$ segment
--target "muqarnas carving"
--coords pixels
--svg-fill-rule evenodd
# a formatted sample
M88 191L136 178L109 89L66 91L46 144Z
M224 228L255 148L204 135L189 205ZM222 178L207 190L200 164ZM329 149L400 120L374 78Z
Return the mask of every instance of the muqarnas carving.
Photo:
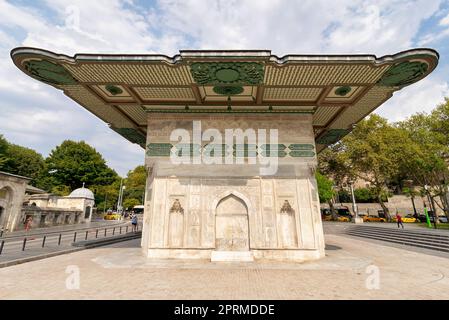
M296 225L295 212L288 200L285 200L281 208L279 218L279 231L281 240L281 244L283 248L288 248L297 247L297 240Z
M175 199L175 200L171 208L170 209L170 213L177 213L184 214L184 210L180 203L179 199Z
M170 215L169 220L169 245L172 247L182 247L184 242L184 210L179 199L175 199L169 211Z
M290 204L288 200L285 200L283 205L280 211L280 213L284 213L292 215L294 214L294 211Z

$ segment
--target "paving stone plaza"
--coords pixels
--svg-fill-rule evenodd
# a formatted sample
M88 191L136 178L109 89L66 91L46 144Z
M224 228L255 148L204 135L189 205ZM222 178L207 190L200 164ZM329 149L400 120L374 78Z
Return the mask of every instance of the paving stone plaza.
M425 78L438 66L439 54L432 49L414 49L380 57L369 55L287 55L279 57L266 50L185 50L172 57L159 54L142 55L80 54L71 57L41 49L20 47L11 50L11 57L15 65L27 75L59 90L102 120L123 137L145 149L145 165L147 172L143 226L142 250L149 259L186 258L214 261L312 261L325 257L325 248L316 178L317 154L349 133L357 123L389 99L396 92Z
M231 299L338 299L346 300L361 299L449 299L449 256L437 255L355 239L332 232L326 232L326 256L320 260L301 263L285 262L246 262L232 263L195 260L148 260L139 249L139 240L124 242L106 247L97 248L0 269L0 299L193 299L208 300ZM75 280L79 273L79 290Z
M438 248L411 249L404 244L407 235L391 235L392 230L359 230L352 235L339 231L337 225L327 224L323 227L316 175L319 153L351 132L356 124L393 96L396 92L425 78L438 66L439 54L432 49L414 49L380 57L369 55L287 55L280 58L269 51L183 51L172 57L161 55L107 55L79 54L72 57L39 49L18 47L11 52L12 61L25 74L57 89L105 122L114 131L145 150L146 178L142 238L66 254L0 269L0 299L195 299L202 300L243 299L449 299L449 247L443 242L444 251L434 253ZM397 241L395 245L356 237L366 235ZM364 222L356 214L353 222Z

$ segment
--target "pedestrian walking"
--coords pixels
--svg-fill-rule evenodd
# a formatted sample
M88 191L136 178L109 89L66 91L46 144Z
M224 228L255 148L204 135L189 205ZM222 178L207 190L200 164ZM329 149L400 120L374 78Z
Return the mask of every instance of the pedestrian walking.
M25 231L28 232L30 231L32 223L32 219L33 220L31 216L29 216L25 221L24 226L25 224Z
M138 231L137 230L138 219L136 214L133 214L131 220L133 233L134 232Z
M31 229L33 219L30 215L25 221L25 228L26 236L28 236L28 233ZM30 240L34 240L35 238L33 237L31 238L28 239Z
M397 212L396 217L398 227L399 229L401 225L403 230L404 228L404 227L401 215L398 213Z

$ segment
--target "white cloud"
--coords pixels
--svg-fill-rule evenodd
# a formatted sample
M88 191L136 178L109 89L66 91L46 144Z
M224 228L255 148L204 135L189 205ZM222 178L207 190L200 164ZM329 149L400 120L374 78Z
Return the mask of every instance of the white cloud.
M447 15L439 21L439 25L442 26L449 26L449 14Z
M143 149L131 144L108 128L105 124L53 88L37 82L21 73L10 61L9 52L12 47L23 45L34 46L70 55L81 52L98 53L163 53L169 55L177 54L179 49L271 49L273 53L281 56L290 53L372 53L378 55L391 54L411 47L422 23L434 14L438 16L439 0L417 0L412 2L405 0L388 1L344 0L338 1L312 0L306 1L250 0L245 1L229 0L204 1L196 0L178 0L160 1L151 8L144 8L131 0L46 0L40 3L40 8L15 4L11 1L0 0L0 118L0 129L11 141L38 149L41 153L46 153L65 138L86 140L105 156L109 164L122 174L143 162ZM393 121L417 111L431 109L448 93L448 85L442 78L432 77L403 90L378 111ZM439 17L440 25L445 26L449 17ZM430 35L426 41L434 41Z
M419 112L429 112L439 104L444 102L444 97L449 96L449 86L446 82L431 78L427 78L409 87L404 88L400 91L395 93L393 97L380 107L376 112L392 121L398 121L403 120L413 114Z
M329 1L320 0L306 1L271 1L266 0L238 1L209 1L206 7L203 1L194 0L192 1L174 1L160 2L164 17L163 22L166 29L193 36L196 46L202 48L245 48L252 49L256 48L271 49L281 55L288 53L341 53L356 52L373 53L381 55L408 49L423 20L428 18L438 10L441 0L397 1L375 1L353 0Z

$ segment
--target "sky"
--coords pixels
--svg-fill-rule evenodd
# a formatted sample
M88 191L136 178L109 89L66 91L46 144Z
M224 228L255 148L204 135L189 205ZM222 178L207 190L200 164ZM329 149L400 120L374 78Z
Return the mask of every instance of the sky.
M392 121L399 121L417 112L429 112L449 95L448 79L449 67L449 0L372 0L299 0L169 0L165 1L103 0L22 0L12 1L0 0L0 132L8 141L34 149L45 156L65 139L87 142L103 155L109 165L122 175L144 162L144 149L129 142L113 131L103 122L54 88L29 78L15 67L10 58L10 50L19 46L37 47L72 56L77 53L129 53L138 54L159 53L172 56L186 49L267 49L279 56L290 54L374 54L378 57L417 47L435 48L440 54L439 66L431 75L418 83L402 89L375 112Z

